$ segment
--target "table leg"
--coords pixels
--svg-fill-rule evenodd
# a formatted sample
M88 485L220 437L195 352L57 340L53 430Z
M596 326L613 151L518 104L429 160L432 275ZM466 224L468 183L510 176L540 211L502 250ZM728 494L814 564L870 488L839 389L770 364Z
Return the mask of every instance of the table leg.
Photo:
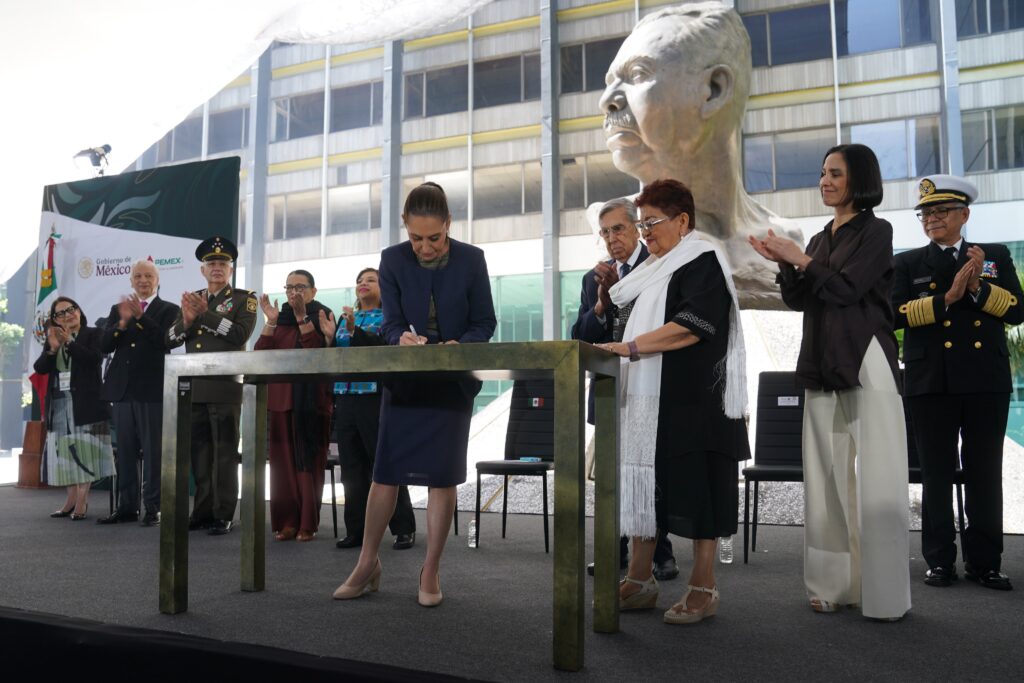
M578 348L566 355L554 370L555 413L554 417L555 475L554 532L553 655L555 668L576 671L582 668L584 660L584 542L585 536L584 513L584 435L583 424L585 404L583 397L583 376Z
M254 592L265 590L265 547L266 541L265 494L265 475L267 456L267 435L268 417L267 408L268 384L251 385L247 384L243 390L243 406L242 429L243 440L242 461L242 491L240 517L241 525L241 590Z
M596 430L595 439L595 500L594 545L595 570L594 583L594 632L616 633L619 629L618 590L619 570L619 519L618 427L619 421L615 377L595 376L594 381Z
M191 445L191 379L180 379L174 375L166 375L164 384L163 439L161 470L161 512L159 578L159 605L161 613L172 614L186 611L188 602L188 520L189 506L188 485Z

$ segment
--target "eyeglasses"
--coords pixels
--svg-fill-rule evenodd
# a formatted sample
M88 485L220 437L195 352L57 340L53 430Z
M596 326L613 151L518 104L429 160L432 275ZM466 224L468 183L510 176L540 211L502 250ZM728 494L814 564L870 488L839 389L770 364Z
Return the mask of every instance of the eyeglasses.
M639 221L634 224L637 230L649 232L657 225L666 221L672 220L674 217L670 218L649 219Z
M295 292L300 294L309 289L309 286L304 284L298 284L294 285L285 285L284 288L285 292L288 293Z
M617 224L608 228L602 228L597 232L601 238L607 240L611 235L618 236L624 234L628 229L627 225Z
M60 319L69 316L79 309L76 305L72 305L65 308L59 310L55 310L53 316L56 319Z
M927 209L920 211L915 214L920 222L924 223L933 218L940 220L944 220L951 210L961 210L966 207L957 206L955 207L939 207L931 209Z

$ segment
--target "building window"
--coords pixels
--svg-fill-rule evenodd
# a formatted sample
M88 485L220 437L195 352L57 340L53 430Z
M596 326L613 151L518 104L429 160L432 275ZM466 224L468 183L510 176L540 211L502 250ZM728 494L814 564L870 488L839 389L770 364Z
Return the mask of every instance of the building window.
M883 180L893 180L920 177L940 172L939 122L937 117L923 117L918 119L898 120L842 126L842 138L844 143L854 142L866 145L874 151L878 159Z
M425 94L425 105L426 117L464 111L468 108L468 65L459 65L453 67L427 72L425 76L426 89Z
M963 38L1024 28L1024 4L1017 0L955 0L957 32L959 38Z
M422 118L424 114L424 73L405 75L404 90L404 99L405 105L404 120Z
M522 177L522 164L484 168L474 169L474 196L473 213L475 219L482 219L523 214Z
M332 88L331 93L331 112L330 131L334 132L371 126L382 121L382 104L383 82L378 80L373 82L340 88Z
M994 109L965 112L962 117L962 129L964 164L965 172L969 173L1020 168L1024 168L1024 106L1014 106Z
M593 203L608 201L615 198L633 195L640 191L639 181L627 174L621 172L614 166L610 153L599 153L583 156L562 158L560 190L561 189L561 209L573 209L584 208Z
M539 53L479 62L474 65L474 109L539 99L540 95Z
M370 219L370 188L369 184L354 185L329 188L328 195L329 234L338 234L364 231L369 229Z
M836 0L836 22L837 52L839 56L892 49L931 41L931 21L929 0Z
M779 65L827 58L831 57L831 23L828 3L756 15L748 15L741 17L751 37L752 61L754 66Z
M817 186L823 153L835 143L835 128L820 128L765 136L752 136L744 139L744 171L746 188L750 192L803 188Z
M622 36L579 45L563 46L561 50L561 93L586 92L602 90L606 87L605 78L611 64L626 37Z
M249 111L248 107L244 107L210 114L209 118L208 139L208 153L216 153L242 149L247 147Z
M271 141L276 142L323 134L324 123L324 96L322 91L278 99L273 101L273 109Z
M321 193L318 191L269 197L268 226L268 235L271 240L291 239L305 237L319 236L321 223Z

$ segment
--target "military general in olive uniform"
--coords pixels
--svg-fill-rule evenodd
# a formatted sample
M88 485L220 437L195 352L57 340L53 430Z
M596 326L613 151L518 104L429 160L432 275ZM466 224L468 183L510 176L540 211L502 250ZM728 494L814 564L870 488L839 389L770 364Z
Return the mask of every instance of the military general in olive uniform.
M237 467L242 384L234 379L195 379L192 384L192 404L191 463L196 485L194 506L189 522L189 530L208 529L210 534L218 535L230 532L238 498ZM237 251L233 243L222 237L214 237L201 242L195 254L202 263L201 271L208 284L206 289L182 295L181 311L168 333L167 345L171 348L185 344L186 353L242 351L254 328L258 303L254 292L230 287L230 280Z
M948 586L957 579L955 534L952 509L953 479L958 460L963 466L968 523L961 548L966 577L990 589L1011 590L1009 578L1001 572L1002 536L1002 456L1012 384L1004 326L1024 321L1021 287L1008 248L1000 244L972 244L961 236L978 190L966 179L947 175L934 175L921 180L917 215L930 242L927 246L903 252L895 257L895 279L892 294L897 328L904 328L905 391L922 471L922 553L929 567L924 580L929 586Z

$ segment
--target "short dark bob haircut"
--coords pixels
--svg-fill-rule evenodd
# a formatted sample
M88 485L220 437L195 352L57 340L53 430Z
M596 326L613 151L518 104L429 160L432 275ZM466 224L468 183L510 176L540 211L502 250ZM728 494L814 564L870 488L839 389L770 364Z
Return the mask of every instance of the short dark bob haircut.
M833 146L824 155L822 161L822 167L826 158L833 153L838 153L842 155L847 165L847 192L843 200L852 202L853 208L859 211L876 207L883 201L883 190L882 179L879 164L876 156L872 149L862 144L853 143Z
M694 199L691 190L678 180L670 179L660 179L654 181L645 187L634 202L637 208L648 206L658 209L667 216L674 218L685 213L689 218L688 229L696 230L695 209Z
M70 297L62 296L58 296L51 305L49 316L49 320L54 323L58 322L55 316L57 303L66 302L71 304L79 311L80 319L80 326L83 328L87 326L87 318L85 313L77 302Z
M309 271L302 269L297 269L292 271L287 275L296 275L301 276L307 279L308 284L311 288L315 288L315 280L313 276Z

